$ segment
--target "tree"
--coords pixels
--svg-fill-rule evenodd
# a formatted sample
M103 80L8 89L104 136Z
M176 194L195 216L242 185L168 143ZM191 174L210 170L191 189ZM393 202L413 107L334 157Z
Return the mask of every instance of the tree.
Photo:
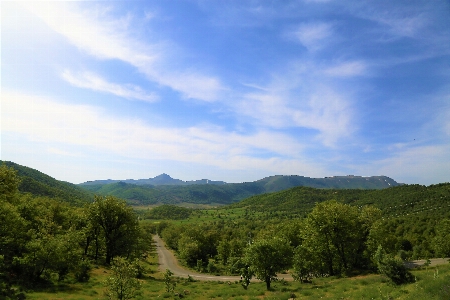
M312 278L320 276L321 265L320 267L320 261L315 257L313 252L306 248L300 245L296 248L294 252L293 263L293 271L292 275L294 279L303 282L310 282Z
M0 200L3 199L9 202L13 201L14 198L18 191L18 187L20 183L20 179L17 174L17 171L12 168L8 167L4 164L3 163L0 167Z
M136 279L137 271L134 264L129 262L121 257L116 257L113 262L111 268L113 275L107 279L105 283L107 287L105 294L109 299L113 299L124 300L131 299L139 295L141 287L139 281Z
M102 196L95 196L94 202L88 207L88 218L93 228L97 225L100 226L105 243L105 251L106 249L105 260L109 265L114 257L122 255L128 256L139 235L138 221L136 216L131 207L128 206L124 200L121 200L112 196L100 197Z
M304 239L302 246L307 248L314 252L316 257L323 261L328 270L328 274L331 275L347 270L353 267L361 249L361 244L364 244L363 238L364 232L358 209L359 208L340 203L336 201L326 201L316 205L311 213L307 216L304 232Z
M386 254L382 247L380 245L374 255L374 261L376 262L379 273L387 277L394 283L398 285L411 282L413 281L413 275L409 272L401 259L390 254Z
M271 239L265 239L259 240L249 246L246 250L244 260L249 265L251 270L255 273L257 279L264 281L269 291L271 282L277 276L276 273L285 270L290 266L292 255L292 250L287 241L279 238L273 238Z
M435 229L436 235L434 239L433 240L433 247L437 256L446 257L450 256L450 219L442 219L438 224Z
M176 282L172 282L172 278L173 272L172 272L168 269L166 269L166 271L164 274L164 282L166 287L166 291L169 292L173 292L175 288L176 284Z

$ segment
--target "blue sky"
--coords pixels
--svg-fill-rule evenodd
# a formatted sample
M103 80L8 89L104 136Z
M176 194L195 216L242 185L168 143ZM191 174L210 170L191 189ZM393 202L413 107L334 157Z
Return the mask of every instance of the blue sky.
M1 158L37 169L58 179L76 183L98 179L151 178L164 172L182 180L207 179L235 182L251 181L278 174L317 177L352 174L362 176L385 175L404 183L432 184L450 181L450 3L446 1L329 1L323 0L283 1L159 1L1 2Z

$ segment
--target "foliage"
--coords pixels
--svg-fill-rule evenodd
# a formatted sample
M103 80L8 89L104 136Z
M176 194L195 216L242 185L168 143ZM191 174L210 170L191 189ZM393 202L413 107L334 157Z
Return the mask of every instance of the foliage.
M102 197L100 196L96 196L94 202L87 207L87 215L88 221L93 229L101 232L101 237L104 237L105 253L105 261L109 265L115 256L129 256L131 253L132 247L137 241L139 233L138 221L136 216L131 207L128 206L125 201L119 199L111 196ZM94 232L98 236L98 231Z
M437 256L444 257L449 257L450 255L450 219L443 219L437 224L436 229L436 235L433 241L433 247Z
M164 274L164 279L165 287L167 292L173 292L175 288L176 284L176 282L172 281L172 278L173 272L172 272L168 269L167 268Z
M128 261L121 257L116 257L112 263L111 268L113 275L108 278L105 282L106 288L105 295L110 299L126 300L134 298L140 294L141 287L139 281L136 279L137 271L133 263L128 262Z
M374 259L377 265L379 273L389 278L394 284L398 285L407 283L412 282L414 278L410 272L406 268L402 260L389 254L386 254L380 245L374 255Z
M70 183L57 180L49 176L34 169L23 166L7 161L1 161L3 166L6 166L16 171L16 175L19 180L17 189L23 193L30 193L35 196L41 196L48 197L71 203L78 206L91 202L93 197L91 193L82 188ZM5 178L4 174L0 174L0 178ZM0 194L4 194L1 190Z
M250 267L251 271L255 274L256 278L265 282L268 290L270 289L270 284L276 277L278 272L288 269L291 263L292 250L287 241L277 238L273 238L271 239L266 239L258 240L247 248L245 253L244 260Z
M190 209L178 206L172 205L162 205L149 210L145 215L145 219L168 220L179 220L188 218L191 214L192 213L192 209Z
M241 285L245 288L243 289L247 289L249 285L254 274L252 269L248 266L247 265L241 268Z
M138 257L150 247L147 232L138 227L137 219L132 209L124 204L126 202L113 199L102 207L99 203L106 199L101 199L82 208L73 204L80 204L74 198L67 201L58 197L52 198L34 195L30 193L19 193L20 181L24 177L16 175L22 170L30 171L26 168L17 170L3 165L0 169L0 242L0 287L2 296L21 295L12 291L14 286L32 288L38 286L62 283L67 279L82 282L88 281L90 277L91 265L90 257L96 259L106 257L109 250L111 258L119 254L131 257ZM65 191L57 194L62 196ZM35 174L31 171L25 174Z

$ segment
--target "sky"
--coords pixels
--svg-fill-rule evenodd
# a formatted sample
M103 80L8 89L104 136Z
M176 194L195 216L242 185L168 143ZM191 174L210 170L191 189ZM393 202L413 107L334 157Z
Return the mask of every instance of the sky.
M231 182L254 181L271 175L298 175L312 177L347 175L369 176L386 175L401 183L430 185L450 181L450 4L447 0L367 1L326 0L270 1L159 0L155 1L99 1L1 2L1 159L31 167L60 180L76 183L99 179L132 179L151 178L163 173L182 180L210 179Z

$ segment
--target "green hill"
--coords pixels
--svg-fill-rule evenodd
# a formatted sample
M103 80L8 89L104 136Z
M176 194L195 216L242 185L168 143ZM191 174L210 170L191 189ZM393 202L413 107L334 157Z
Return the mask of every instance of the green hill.
M202 204L231 204L252 196L284 190L298 186L305 186L324 189L381 189L400 185L389 177L381 176L364 177L356 176L340 176L321 178L312 178L300 176L286 176L278 175L269 177L253 182L220 184L204 184L178 185L174 184L166 185L159 185L129 184L129 180L125 182L116 182L105 184L93 184L100 181L89 182L79 185L92 192L103 195L112 195L126 199L133 203L148 204L162 203L171 204L184 203L182 202Z
M52 198L56 198L74 204L80 204L92 201L93 197L93 194L81 188L74 184L57 180L37 170L8 161L0 161L0 163L17 170L19 176L21 180L19 187L19 191L25 193L30 193L36 196L46 196Z
M440 184L427 186L417 185L403 185L380 190L344 189L318 189L306 187L297 187L278 192L253 196L238 203L233 204L229 207L243 207L258 211L287 212L285 213L305 215L310 212L316 203L322 202L328 200L336 200L348 204L360 206L367 205L372 205L381 209L385 216L397 216L417 214L422 214L431 215L437 218L446 216L450 216L450 183L444 183Z

